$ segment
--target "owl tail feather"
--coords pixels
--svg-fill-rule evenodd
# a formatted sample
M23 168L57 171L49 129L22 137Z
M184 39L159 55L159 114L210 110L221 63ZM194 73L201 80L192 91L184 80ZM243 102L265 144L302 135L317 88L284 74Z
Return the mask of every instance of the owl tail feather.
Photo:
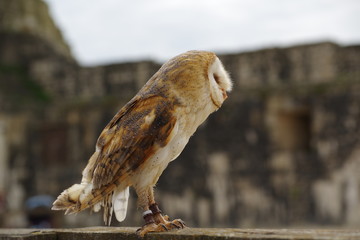
M125 219L127 211L128 202L129 194L129 187L126 187L125 190L121 191L119 191L117 190L114 194L112 198L112 204L114 208L115 216L118 221L121 222Z
M129 195L129 190L127 186L125 189L118 189L117 187L121 181L121 179L112 183L101 189L93 189L93 184L84 182L80 184L75 184L69 188L63 191L58 197L53 204L52 210L66 210L65 215L70 214L77 213L90 207L94 212L98 212L103 206L104 210L104 220L105 224L110 225L113 211L115 211L115 215L118 221L123 221L126 215L128 199Z
M58 197L53 204L52 210L66 210L65 214L69 214L77 212L79 212L75 210L78 209L80 204L81 204L80 199L80 197L84 191L88 184L87 184L81 183L83 184L75 184L69 188L63 191Z
M104 209L104 213L103 218L106 225L110 225L113 212L115 212L115 216L118 221L121 222L125 220L127 210L129 194L129 187L124 188L126 189L117 189L106 196L102 202L99 202L92 207L93 212L98 212L101 208L102 206Z

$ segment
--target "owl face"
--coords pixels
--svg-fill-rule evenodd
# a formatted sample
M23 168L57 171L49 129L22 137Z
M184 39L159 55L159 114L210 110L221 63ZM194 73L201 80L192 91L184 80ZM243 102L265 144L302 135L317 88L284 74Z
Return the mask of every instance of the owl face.
M208 78L210 89L210 96L213 103L217 108L220 108L222 104L227 97L227 92L230 92L232 88L232 83L228 74L225 70L220 60L216 57L215 58L213 62L210 66L208 70Z

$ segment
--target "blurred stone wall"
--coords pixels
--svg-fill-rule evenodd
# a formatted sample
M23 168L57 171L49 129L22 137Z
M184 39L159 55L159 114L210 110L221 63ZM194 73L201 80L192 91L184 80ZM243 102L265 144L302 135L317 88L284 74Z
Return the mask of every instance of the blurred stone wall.
M329 42L224 55L219 55L234 80L234 89L221 109L210 117L198 130L178 159L170 164L162 176L156 188L158 202L166 214L184 219L190 226L242 227L293 226L328 224L356 227L360 226L360 92L360 46L343 47ZM15 0L18 8L24 4L26 10L29 3L42 5L42 15L50 16L37 21L41 25L51 26L46 35L37 27L13 31L0 25L0 113L0 226L23 227L28 224L26 217L30 213L25 201L30 197L38 195L49 195L55 197L64 189L81 180L81 172L93 151L97 137L102 129L113 116L159 68L160 64L150 61L133 62L91 67L80 67L72 57L66 45L42 1ZM101 224L101 214L89 215L88 211L75 216L62 217L62 213L54 213L53 226L88 226ZM131 191L132 197L129 207L128 217L122 225L141 225L141 214L137 210L135 194ZM23 16L13 5L11 16ZM4 12L4 6L0 5L0 12L5 19L11 19ZM38 13L34 10L31 18L38 19Z
M61 31L56 26L49 12L47 4L41 0L10 0L12 1L2 0L0 3L0 31L11 33L30 34L41 38L49 44L51 44L53 48L57 53L67 57L68 58L72 58L70 49L68 45L64 40Z

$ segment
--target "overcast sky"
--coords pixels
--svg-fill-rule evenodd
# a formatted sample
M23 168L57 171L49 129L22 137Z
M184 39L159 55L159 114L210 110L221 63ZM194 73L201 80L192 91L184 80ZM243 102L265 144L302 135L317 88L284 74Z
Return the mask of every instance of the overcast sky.
M49 5L56 22L63 32L65 38L69 43L76 58L82 65L93 65L141 59L151 59L163 61L182 52L193 49L208 50L224 53L254 50L266 47L281 46L330 40L343 45L360 44L360 0L189 0L45 0Z

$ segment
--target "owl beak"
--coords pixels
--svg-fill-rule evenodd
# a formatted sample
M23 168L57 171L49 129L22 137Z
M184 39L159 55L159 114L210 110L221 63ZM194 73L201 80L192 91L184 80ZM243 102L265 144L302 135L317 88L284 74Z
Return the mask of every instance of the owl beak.
M228 98L226 91L224 89L220 89L222 90L222 93L224 100Z

